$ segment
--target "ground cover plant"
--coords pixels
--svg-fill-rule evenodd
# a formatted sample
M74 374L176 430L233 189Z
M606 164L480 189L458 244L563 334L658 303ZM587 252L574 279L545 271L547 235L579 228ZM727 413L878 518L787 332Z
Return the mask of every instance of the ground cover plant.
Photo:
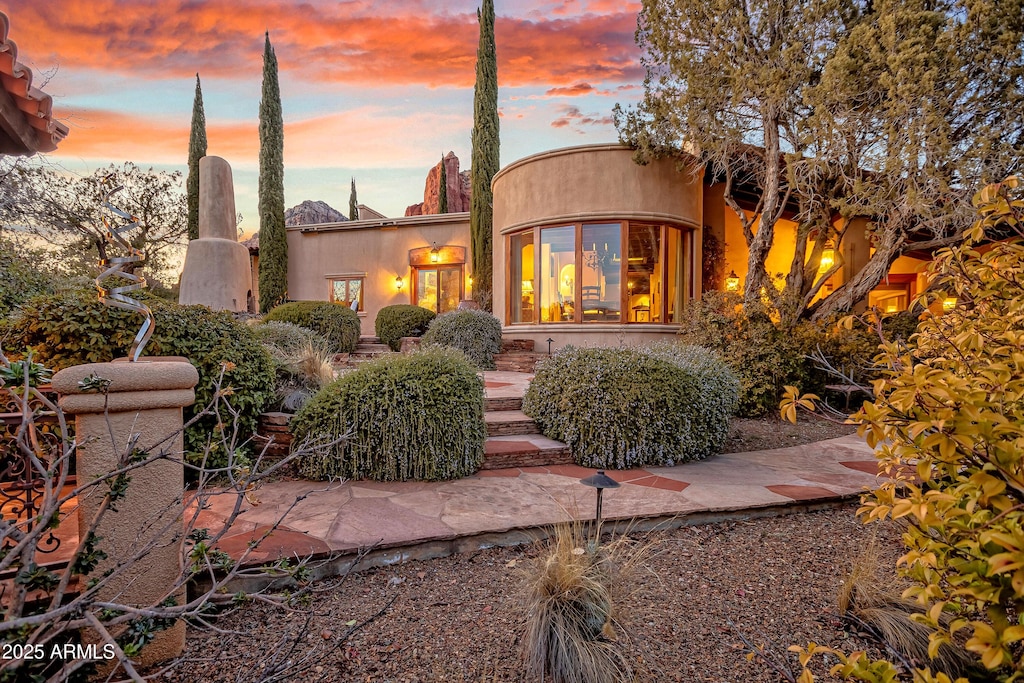
M1016 681L1024 677L1024 630L1020 609L1024 596L1024 545L1020 542L1024 519L1024 300L1024 199L1021 180L1015 177L988 187L974 197L980 216L962 246L939 251L929 271L932 286L919 300L930 308L907 345L887 341L879 358L889 369L874 386L874 398L852 417L892 479L865 498L860 514L869 521L897 518L908 523L899 571L911 583L904 596L917 602L917 620L931 628L929 652L933 657L942 645L966 649L986 670L985 681ZM841 657L835 673L862 681L892 680L898 671L920 682L950 681L954 674L938 671L935 661L912 664L909 656L894 649L890 661L873 660L856 652L848 655L810 644L803 656L822 651ZM813 398L790 387L782 411L793 419L799 407L813 407ZM951 296L957 298L954 309L942 315L932 312ZM1014 237L989 243L992 236Z
M474 473L482 462L486 431L483 419L483 383L464 354L454 349L432 348L405 355L383 357L362 365L321 390L292 420L293 443L311 450L301 461L302 475L315 479L349 478L388 481L454 479Z
M410 304L399 304L382 308L378 313L375 323L375 333L382 343L387 344L392 351L400 351L402 337L421 337L426 331L430 322L436 317L436 313L428 309Z
M226 465L226 454L220 447L219 433L225 424L236 424L240 432L239 448L247 449L247 438L255 432L258 416L273 396L274 367L271 359L247 326L234 320L229 313L212 311L204 306L183 306L146 295L145 302L151 307L155 322L153 335L145 350L148 356L183 356L199 370L199 383L195 388L196 404L185 409L186 422L198 417L185 431L186 448L194 462L206 457L211 468ZM56 370L80 364L106 362L126 355L142 321L137 314L103 305L92 291L65 291L27 301L9 321L8 349L31 349L36 360ZM231 409L221 403L218 414L201 413L203 407L213 400L218 387L232 391Z
M275 321L292 323L312 330L324 338L334 353L350 353L354 351L359 339L361 326L357 313L345 305L331 302L315 301L301 301L282 304L271 309L263 318L266 322Z
M620 469L658 465L669 465L706 457L716 452L728 433L728 418L734 410L739 384L725 365L712 351L667 347L614 349L565 347L553 356L540 361L523 401L523 411L537 422L545 436L567 443L577 464L589 467Z
M431 321L422 341L423 345L439 345L459 349L481 370L491 370L495 368L494 355L501 352L501 322L487 311L470 309L450 312L441 315Z

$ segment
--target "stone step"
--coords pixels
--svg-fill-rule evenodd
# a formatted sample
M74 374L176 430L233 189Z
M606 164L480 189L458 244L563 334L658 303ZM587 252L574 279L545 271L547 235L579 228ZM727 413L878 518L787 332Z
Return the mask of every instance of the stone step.
M381 339L377 336L360 336L359 341L360 344L381 344Z
M487 428L487 436L501 436L535 434L540 434L539 428L534 420L526 415L520 410L505 410L503 411L490 411L485 413L484 418Z
M360 342L355 348L354 353L385 353L390 352L390 348L384 344L378 344L364 343Z
M493 436L486 439L484 462L481 469L488 470L568 464L572 464L572 457L566 444L538 435L526 435L524 436Z
M495 355L494 359L497 370L502 371L531 373L535 371L536 364L539 360L547 357L547 353L523 352L509 352Z
M489 412L496 411L517 411L521 410L522 402L522 397L495 397L493 398L485 398L485 411Z
M501 342L501 353L512 352L533 352L535 349L535 341L528 339L507 339L503 338Z

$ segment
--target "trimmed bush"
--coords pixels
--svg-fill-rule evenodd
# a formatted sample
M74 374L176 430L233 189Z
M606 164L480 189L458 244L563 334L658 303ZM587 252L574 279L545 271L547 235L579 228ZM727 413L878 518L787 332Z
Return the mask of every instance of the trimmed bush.
M34 296L53 293L55 289L53 279L48 275L33 267L11 249L0 243L0 318L5 317L16 307Z
M145 297L154 314L154 334L145 349L146 356L184 356L197 368L199 375L195 404L183 411L186 422L213 400L215 383L220 377L224 363L222 388L232 387L233 391L228 399L237 417L223 406L220 415L207 415L185 431L185 446L192 462L204 451L209 440L218 441L220 425L238 425L240 443L255 431L258 415L273 395L274 371L272 360L247 327L224 312L215 312L204 306L182 306L152 297ZM36 298L26 303L10 322L11 337L8 341L12 349L33 349L35 360L57 370L79 364L107 362L126 355L142 321L138 314L106 306L98 301L95 295L80 290ZM207 467L222 467L228 462L223 449L214 448Z
M483 419L483 384L465 355L454 349L432 348L405 355L385 357L365 364L326 387L299 411L291 422L295 445L315 446L300 464L303 475L315 479L347 478L386 481L454 479L472 474L482 464L486 431ZM326 442L336 442L331 446L315 447Z
M386 306L380 310L375 321L375 333L382 343L386 344L394 351L400 351L402 337L421 337L426 331L430 322L436 317L435 313L428 309L413 305L405 304Z
M491 370L495 368L493 356L501 351L501 322L487 311L470 309L445 313L432 320L423 338L423 345L439 345L459 349L481 370Z
M293 323L278 321L269 321L249 326L257 340L266 347L271 356L278 360L297 353L307 345L324 342L323 338L311 329Z
M723 442L728 428L728 419L736 400L737 382L721 361L704 351L662 347L651 349L564 348L553 357L540 361L523 402L523 411L537 421L546 436L567 443L576 462L582 466L616 469L675 464L712 455Z
M331 302L317 301L301 301L282 304L269 311L264 317L265 322L275 321L286 322L305 327L321 335L328 343L334 353L350 353L354 351L361 333L361 326L357 313L345 305Z

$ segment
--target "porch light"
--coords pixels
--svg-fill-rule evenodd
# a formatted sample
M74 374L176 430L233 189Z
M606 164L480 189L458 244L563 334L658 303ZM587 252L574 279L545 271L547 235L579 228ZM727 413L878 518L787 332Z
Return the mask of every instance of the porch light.
M739 287L740 279L733 269L731 270L725 281L726 291L729 292L734 292L738 291Z
M404 286L404 280L402 276L397 276L395 279L395 284L397 291L401 291Z
M819 273L824 273L833 267L835 260L834 250L831 248L825 248L822 253L819 266Z
M613 489L622 486L613 479L605 474L604 470L598 470L594 475L580 480L581 484L597 489L597 494L595 522L595 529L599 531L601 523L602 509L602 495L604 489Z
M942 304L942 308L944 312L948 312L954 310L959 300L955 297L948 297L943 300Z
M430 257L430 263L438 263L440 254L436 242L432 244L432 248L429 253Z

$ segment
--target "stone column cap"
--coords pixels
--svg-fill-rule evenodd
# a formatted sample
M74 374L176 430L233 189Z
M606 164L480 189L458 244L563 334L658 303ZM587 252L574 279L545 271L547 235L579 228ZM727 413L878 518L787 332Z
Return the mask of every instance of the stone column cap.
M143 358L136 362L120 362L87 364L70 367L60 371L53 376L51 386L58 394L67 395L98 394L94 391L85 391L79 386L79 382L93 375L111 381L106 394L129 392L177 390L190 390L195 387L199 379L198 371L189 363L176 360L147 360Z

